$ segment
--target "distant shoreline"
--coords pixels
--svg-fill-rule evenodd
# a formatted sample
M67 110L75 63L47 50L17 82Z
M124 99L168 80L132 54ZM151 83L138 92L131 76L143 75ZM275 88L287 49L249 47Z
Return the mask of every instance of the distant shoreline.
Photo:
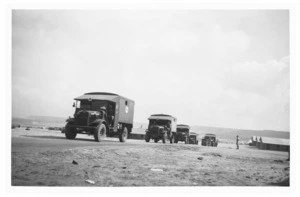
M263 130L238 129L226 128L215 127L201 126L191 126L191 131L203 135L206 133L212 133L216 134L219 138L223 139L227 139L234 140L237 134L242 140L246 140L251 138L251 136L262 136L275 138L279 138L290 139L290 132L285 131ZM66 122L65 122L67 118L58 117L40 116L30 116L27 118L12 117L12 124L19 125L25 127L46 128L59 127L63 128L65 126ZM134 133L144 133L147 127L147 123L139 123L135 122L134 125Z

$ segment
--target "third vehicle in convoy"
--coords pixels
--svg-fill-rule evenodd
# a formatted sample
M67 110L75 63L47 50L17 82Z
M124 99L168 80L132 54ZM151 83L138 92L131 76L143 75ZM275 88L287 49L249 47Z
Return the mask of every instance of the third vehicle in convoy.
M111 93L101 92L93 92L91 93L87 93L74 99L77 102L74 102L73 107L75 107L75 111L74 116L67 119L67 123L65 127L65 135L67 139L75 139L78 133L93 135L96 142L102 141L106 136L110 137L118 135L120 142L125 142L129 134L131 133L133 125L134 107L134 101L119 95Z
M174 117L170 115L164 114L155 114L153 115L152 115L148 118L149 122L148 128L146 131L145 137L145 141L148 142L151 140L149 139L153 139L156 144L159 140L162 140L163 143L165 143L167 139L172 143L173 137L173 133L177 132L176 131L176 125L177 119Z
M217 147L218 145L218 140L215 134L205 134L205 135L202 139L201 145L204 146L213 146Z
M183 143L187 144L189 143L190 127L190 126L183 124L178 124L177 127L176 132L174 136L174 143L178 143L180 141L185 142Z
M198 145L199 141L199 136L198 138L199 135L198 134L194 132L190 132L189 139L189 144L194 144Z

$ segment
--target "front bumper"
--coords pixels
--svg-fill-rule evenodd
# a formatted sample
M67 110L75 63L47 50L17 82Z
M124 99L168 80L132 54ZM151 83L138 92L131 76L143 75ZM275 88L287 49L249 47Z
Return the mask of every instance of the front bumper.
M187 137L182 135L177 135L176 137L178 141L185 141Z
M148 132L147 135L151 136L153 138L161 138L166 134L162 133L154 133Z
M94 129L97 127L92 126L88 126L74 125L68 125L68 127L78 128L87 129Z

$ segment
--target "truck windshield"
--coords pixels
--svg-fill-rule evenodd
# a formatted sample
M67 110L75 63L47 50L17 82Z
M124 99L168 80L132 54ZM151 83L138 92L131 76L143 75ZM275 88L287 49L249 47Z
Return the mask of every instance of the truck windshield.
M215 137L207 136L205 136L205 140L211 140L215 141Z
M80 109L89 110L95 110L99 111L101 107L107 107L107 101L97 100L90 101L86 100L81 100L80 103Z
M163 126L168 125L170 121L168 120L163 120L157 119L155 120L150 120L149 125L156 125Z
M177 132L181 132L188 133L189 129L185 128L177 128Z

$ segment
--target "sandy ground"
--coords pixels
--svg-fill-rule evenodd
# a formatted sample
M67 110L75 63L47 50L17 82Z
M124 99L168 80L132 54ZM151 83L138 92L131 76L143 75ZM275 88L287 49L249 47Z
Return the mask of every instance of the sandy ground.
M67 140L60 131L53 131L34 129L27 131L22 128L12 130L12 186L19 186L273 186L289 184L289 168L288 153L284 152L261 150L245 145L241 145L238 151L234 144L221 144L217 147L205 147L198 145L172 144L150 143L140 140L129 140L125 143L120 143L117 138L108 138L103 142L98 143L94 141L92 136L80 135L74 140ZM89 183L85 180L93 180L94 184ZM79 164L72 164L73 160Z

